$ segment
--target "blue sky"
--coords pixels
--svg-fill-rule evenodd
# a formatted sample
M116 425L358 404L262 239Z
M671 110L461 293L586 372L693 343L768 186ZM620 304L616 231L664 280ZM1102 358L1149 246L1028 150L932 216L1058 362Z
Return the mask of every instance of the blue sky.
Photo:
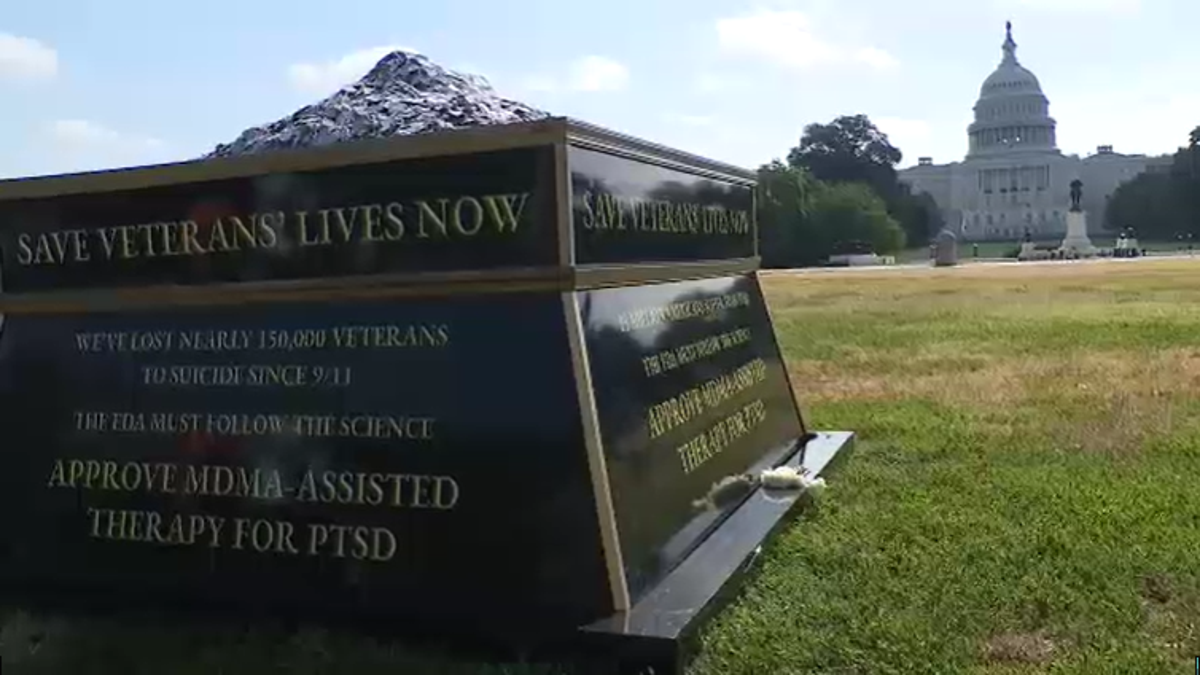
M1194 75L1200 62L1200 40L1194 39L1200 6L1195 0L835 0L747 2L724 0L336 0L204 0L196 3L135 0L9 0L0 14L0 178L189 159L233 138L244 128L284 116L359 77L390 47L414 48L447 67L483 74L503 95L645 138L750 167L787 153L807 123L859 112L869 114L905 154L904 166L927 154L940 162L959 159L966 149L965 130L980 83L999 61L1004 20L1013 20L1019 59L1042 79L1064 151L1085 154L1106 143L1123 152L1161 153L1173 150L1200 121L1200 91Z

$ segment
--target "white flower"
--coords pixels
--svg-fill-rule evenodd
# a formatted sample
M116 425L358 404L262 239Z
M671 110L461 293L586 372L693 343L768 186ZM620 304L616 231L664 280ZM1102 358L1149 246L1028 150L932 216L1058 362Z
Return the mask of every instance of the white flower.
M812 478L807 475L807 470L789 466L783 466L766 470L760 472L760 481L764 488L768 489L783 490L811 489L818 491L825 488L826 484L823 478Z

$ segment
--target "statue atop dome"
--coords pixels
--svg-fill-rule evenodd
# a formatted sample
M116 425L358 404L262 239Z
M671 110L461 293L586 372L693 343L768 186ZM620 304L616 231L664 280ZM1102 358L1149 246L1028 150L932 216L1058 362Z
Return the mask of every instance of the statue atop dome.
M1017 46L1013 38L1012 31L1012 21L1006 21L1006 39L1002 46L1004 54L1002 63L1007 64L1018 64L1015 53Z

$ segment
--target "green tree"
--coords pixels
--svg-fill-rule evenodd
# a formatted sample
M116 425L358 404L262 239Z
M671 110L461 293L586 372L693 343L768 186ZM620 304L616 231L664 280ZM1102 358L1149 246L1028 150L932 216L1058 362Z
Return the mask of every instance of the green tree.
M1177 152L1173 163L1174 189L1178 204L1187 212L1183 215L1186 223L1185 230L1195 235L1200 235L1200 126L1196 126L1189 134L1187 146Z
M1185 227L1177 200L1174 177L1166 173L1143 173L1119 186L1108 201L1105 210L1105 223L1111 229L1118 231L1133 226L1140 236L1154 238L1170 238Z
M902 152L891 143L886 134L877 128L865 114L838 117L828 124L810 124L805 127L799 144L788 153L788 163L794 167L807 169L817 180L830 183L864 183L883 199L888 213L900 224L909 243L925 243L945 225L940 210L931 196L926 193L912 194L907 185L899 181L896 166L903 158Z
M828 124L810 124L805 127L798 146L789 151L788 163L794 167L807 169L816 179L827 182L859 182L867 184L886 201L897 195L898 185L895 167L902 159L902 152L891 144L886 134L877 128L865 114L838 117Z
M899 183L900 191L889 210L905 231L907 242L923 243L930 240L945 227L946 223L941 210L932 196L925 191L913 195L907 184Z
M827 241L813 226L810 216L813 191L818 184L807 171L775 161L761 167L758 172L757 213L760 236L760 253L764 267L798 267L818 264L827 253Z
M1184 232L1190 232L1194 237L1200 237L1200 127L1196 127L1189 133L1187 145L1175 152L1167 172L1143 173L1118 187L1106 205L1105 222L1107 227L1117 230L1133 226L1140 237L1172 239Z
M888 213L885 202L868 185L861 183L824 183L817 186L813 193L810 214L813 228L821 233L828 251L841 244L856 241L868 242L876 253L893 253L903 248L906 240L904 228Z

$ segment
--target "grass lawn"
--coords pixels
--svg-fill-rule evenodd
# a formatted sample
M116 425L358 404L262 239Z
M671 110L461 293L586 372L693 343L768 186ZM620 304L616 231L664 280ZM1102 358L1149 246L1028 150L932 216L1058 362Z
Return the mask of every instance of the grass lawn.
M1192 673L1192 657L1200 652L1200 291L1200 261L1174 260L767 275L766 282L781 340L812 428L859 431L859 449L820 498L817 509L778 538L740 599L711 621L693 675L847 674ZM42 673L200 674L401 673L469 675L550 671L451 665L384 647L311 635L245 640L239 635L185 636L159 629L49 640ZM116 662L115 669L91 669L99 659Z
M704 675L782 672L885 673L1190 673L1200 648L1200 454L1200 262L1174 261L1118 262L773 276L768 285L780 335L813 427L859 430L860 450L833 483L814 516L783 535L741 601L715 619L694 672Z

